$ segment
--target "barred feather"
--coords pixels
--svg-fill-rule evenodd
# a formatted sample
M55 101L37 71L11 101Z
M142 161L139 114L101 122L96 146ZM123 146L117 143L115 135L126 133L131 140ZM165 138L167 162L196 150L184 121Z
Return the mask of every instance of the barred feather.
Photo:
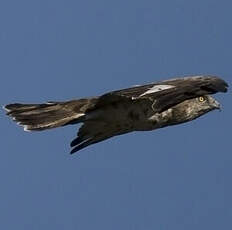
M23 126L25 131L37 131L54 128L66 125L80 122L85 115L85 110L89 107L85 105L90 105L90 99L80 99L78 100L74 100L66 102L49 102L45 104L22 104L18 103L6 105L5 109L10 117L19 124Z

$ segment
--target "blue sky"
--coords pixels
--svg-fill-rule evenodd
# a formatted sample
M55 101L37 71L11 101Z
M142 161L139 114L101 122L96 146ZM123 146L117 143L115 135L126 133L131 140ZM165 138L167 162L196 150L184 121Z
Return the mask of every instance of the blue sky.
M232 228L232 192L231 177L232 173L231 134L231 92L215 96L224 106L223 112L213 112L197 120L190 123L151 132L134 133L114 138L87 148L77 154L69 156L69 143L76 134L77 127L73 126L37 133L26 133L1 112L1 131L0 178L1 183L0 196L0 229L14 230L66 229L137 230L187 230L219 229L228 230ZM190 1L178 0L127 0L97 0L48 0L44 1L24 0L2 0L0 4L0 60L1 92L0 105L15 102L36 103L52 100L65 100L81 97L99 95L107 91L189 74L212 74L221 76L231 85L232 35L231 1L201 0Z

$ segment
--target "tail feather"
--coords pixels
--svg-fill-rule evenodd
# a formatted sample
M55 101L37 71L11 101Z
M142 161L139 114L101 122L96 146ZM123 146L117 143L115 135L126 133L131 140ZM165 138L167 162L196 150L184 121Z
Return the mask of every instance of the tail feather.
M77 123L83 120L83 118L85 115L85 110L92 106L95 101L94 97L93 99L83 99L75 100L64 102L49 102L45 104L22 104L18 103L12 104L7 105L4 107L10 117L20 125L24 126L24 131L37 131L54 128L62 126L69 124Z

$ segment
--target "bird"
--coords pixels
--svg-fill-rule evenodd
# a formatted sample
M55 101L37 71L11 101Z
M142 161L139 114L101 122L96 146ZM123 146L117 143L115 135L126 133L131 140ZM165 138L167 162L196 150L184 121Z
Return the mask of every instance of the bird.
M217 76L207 75L194 75L188 76L178 77L153 83L127 88L106 93L100 96L88 97L66 101L51 101L41 104L31 104L13 103L5 106L6 114L23 127L25 131L40 131L73 124L83 123L78 132L77 135L70 145L72 148L70 153L72 154L88 146L105 140L112 137L135 131L148 131L179 124L191 121L207 113L216 109L221 109L220 103L210 95L220 92L227 92L229 85L221 78Z

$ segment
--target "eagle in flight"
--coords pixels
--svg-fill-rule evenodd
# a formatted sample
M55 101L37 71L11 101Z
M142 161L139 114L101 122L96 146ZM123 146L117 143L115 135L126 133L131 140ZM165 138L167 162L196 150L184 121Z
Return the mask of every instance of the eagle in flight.
M209 94L214 94L218 92L227 92L228 84L220 78L215 76L202 76L192 76L172 79L110 92L100 96L84 98L62 102L50 102L43 104L23 104L19 103L9 104L4 107L10 117L19 124L23 126L25 131L39 131L64 126L71 124L83 123L78 132L76 137L71 143L71 154L93 144L115 136L135 131L144 131L153 130L190 121L199 117L215 109L220 109L220 104Z

